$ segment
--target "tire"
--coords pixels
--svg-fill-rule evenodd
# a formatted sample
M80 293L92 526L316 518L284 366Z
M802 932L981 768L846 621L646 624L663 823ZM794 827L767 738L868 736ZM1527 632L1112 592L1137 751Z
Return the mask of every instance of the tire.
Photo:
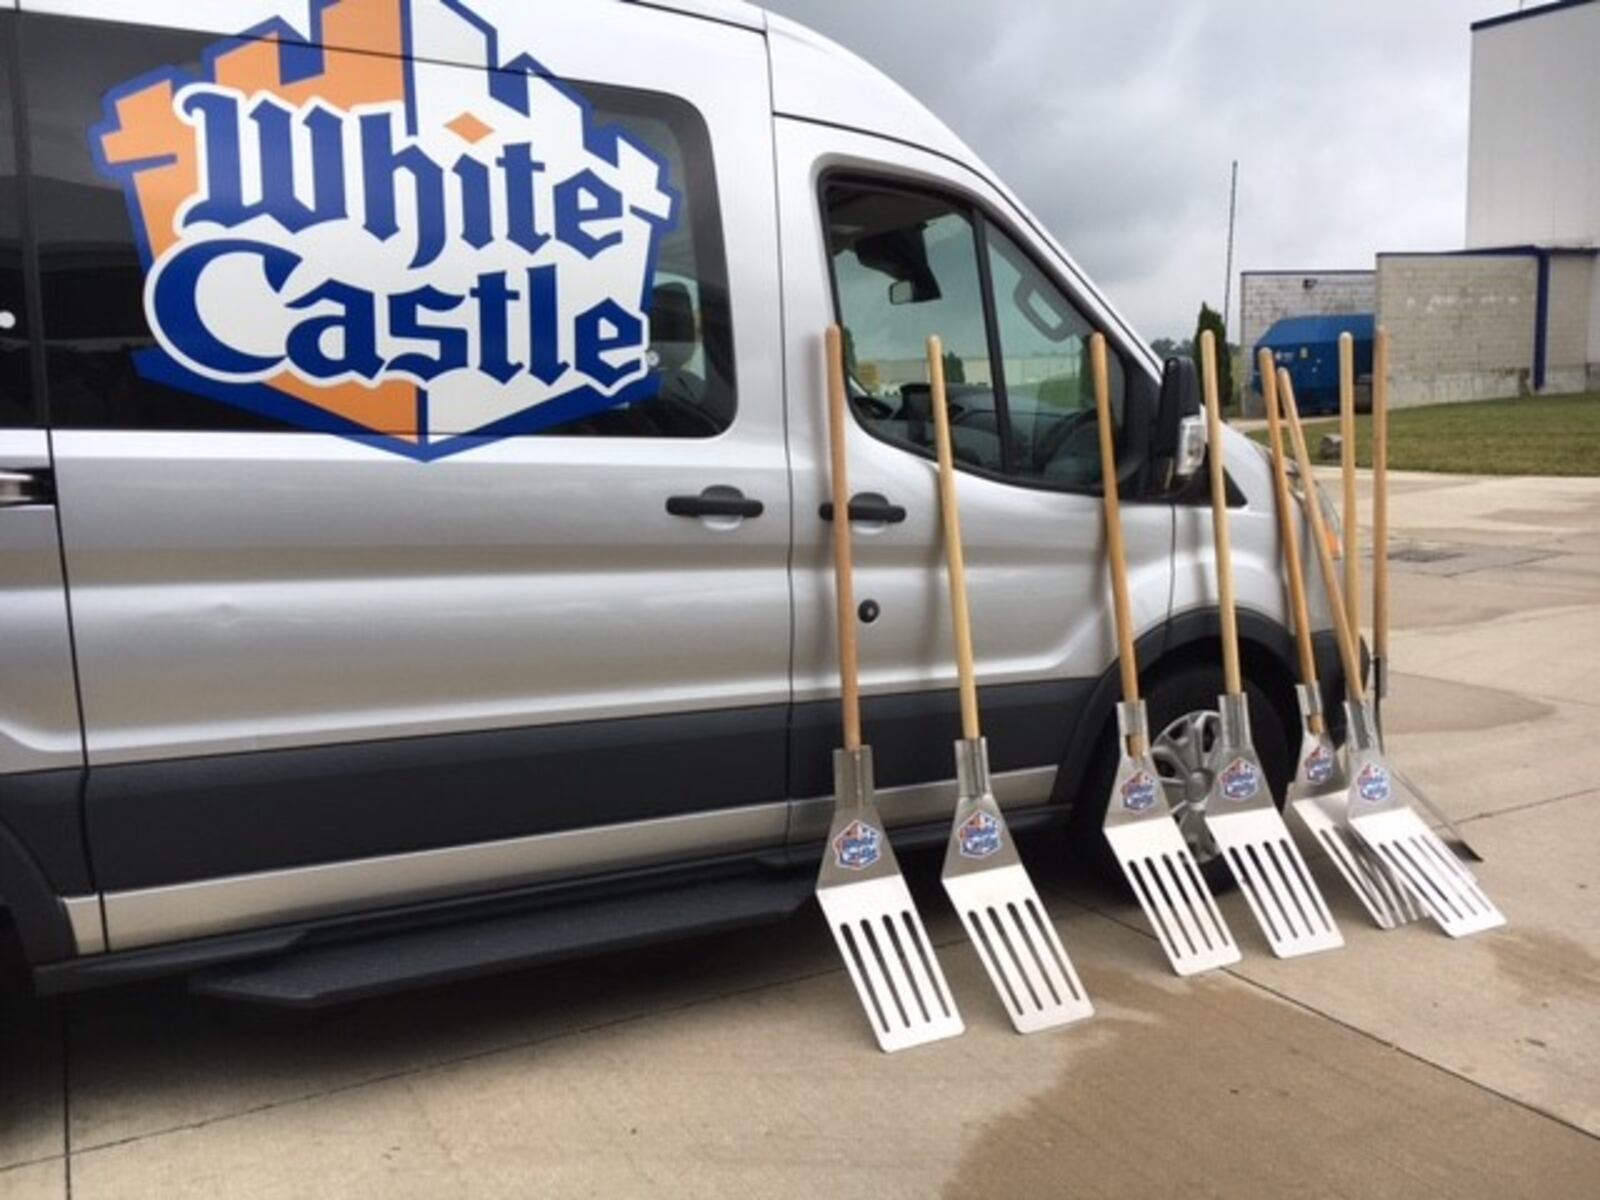
M1203 739L1207 728L1214 737L1218 696L1223 688L1221 664L1194 660L1157 674L1147 685L1146 702L1154 757L1165 784L1166 796L1206 879L1215 891L1235 887L1229 868L1205 833L1199 810L1189 806L1209 788L1209 772L1184 781L1178 778L1179 745L1175 730L1189 733L1189 761L1194 762L1210 744ZM1101 829L1119 757L1113 721L1085 776L1069 825L1076 855L1096 873L1126 889L1126 883ZM1254 746L1279 805L1292 775L1293 763L1284 715L1262 686L1247 678L1245 684Z

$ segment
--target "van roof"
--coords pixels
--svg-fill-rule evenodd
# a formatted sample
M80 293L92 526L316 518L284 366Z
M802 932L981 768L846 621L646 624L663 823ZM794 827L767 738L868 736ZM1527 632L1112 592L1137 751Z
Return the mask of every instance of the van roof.
M977 156L917 99L877 67L827 37L798 22L743 0L628 0L639 5L732 24L766 33L771 48L775 112L887 136L931 149L967 166L978 166Z
M675 11L759 30L765 30L767 14L765 10L745 0L630 0L640 5Z

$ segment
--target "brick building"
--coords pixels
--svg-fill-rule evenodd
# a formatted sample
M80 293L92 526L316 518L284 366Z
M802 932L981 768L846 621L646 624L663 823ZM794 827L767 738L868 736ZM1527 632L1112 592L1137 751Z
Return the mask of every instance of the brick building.
M1446 253L1379 253L1371 278L1372 311L1391 336L1391 402L1400 406L1524 395L1600 389L1600 67L1600 0L1562 0L1478 22L1472 26L1472 74L1465 249ZM1277 315L1318 315L1349 310L1326 307L1311 287L1301 307ZM1248 305L1252 278L1318 276L1301 272L1247 272L1241 279L1241 304ZM1271 322L1257 329L1248 308L1241 307L1241 339L1248 349Z
M1239 341L1246 359L1235 372L1242 389L1243 413L1248 416L1263 415L1261 395L1250 386L1250 357L1256 344L1280 318L1302 316L1334 316L1375 312L1377 295L1376 273L1371 270L1334 270L1312 271L1277 270L1273 271L1249 271L1241 273Z
M1393 344L1392 395L1398 405L1600 389L1600 83L1600 1L1564 0L1478 22L1472 26L1472 74L1465 251L1446 255L1379 254L1377 320L1389 329Z

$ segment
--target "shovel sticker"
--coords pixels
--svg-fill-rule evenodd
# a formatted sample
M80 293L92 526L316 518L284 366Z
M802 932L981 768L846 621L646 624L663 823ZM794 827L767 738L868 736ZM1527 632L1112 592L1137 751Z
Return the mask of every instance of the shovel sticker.
M1158 781L1146 771L1138 771L1121 786L1122 805L1125 810L1136 813L1141 813L1149 810L1155 805L1158 793Z
M1256 796L1260 786L1259 771L1253 763L1240 757L1234 759L1220 774L1218 778L1222 796L1229 801L1243 801Z
M1306 758L1303 764L1306 777L1310 784L1319 785L1327 783L1334 775L1335 761L1334 756L1330 748L1324 744L1319 743Z
M1001 824L994 816L980 810L967 819L958 829L959 852L964 857L978 859L990 857L1001 849Z
M1356 787L1359 798L1368 803L1377 804L1388 800L1391 795L1391 786L1388 772L1376 763L1369 761L1363 766L1356 779Z
M882 833L873 826L860 820L854 820L833 840L833 847L838 866L849 870L863 870L876 864L882 856Z

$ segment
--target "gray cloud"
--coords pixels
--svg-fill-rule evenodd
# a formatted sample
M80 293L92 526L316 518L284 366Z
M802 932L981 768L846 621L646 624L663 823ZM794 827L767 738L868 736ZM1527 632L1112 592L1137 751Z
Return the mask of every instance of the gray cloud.
M1464 233L1470 22L1511 8L1508 0L1351 0L1335 5L1238 0L1226 5L1144 1L1117 5L1014 0L772 0L767 6L838 40L897 79L963 137L1045 222L1145 336L1187 335L1202 299L1218 307L1223 297L1229 159L1241 160L1234 298L1240 269L1367 267L1378 250L1459 247Z

